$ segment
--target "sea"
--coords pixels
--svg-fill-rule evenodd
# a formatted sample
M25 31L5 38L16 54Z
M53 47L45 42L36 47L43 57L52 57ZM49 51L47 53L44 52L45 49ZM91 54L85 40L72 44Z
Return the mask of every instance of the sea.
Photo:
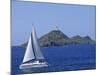
M68 71L86 70L89 70L96 69L96 45L94 44L83 44L79 45L69 45L58 47L49 47L41 48L41 50L49 66L48 67L36 68L32 69L22 70L19 69L19 65L22 63L25 52L26 49L21 47L13 46L11 48L11 75L22 74L40 73L47 72L53 72Z

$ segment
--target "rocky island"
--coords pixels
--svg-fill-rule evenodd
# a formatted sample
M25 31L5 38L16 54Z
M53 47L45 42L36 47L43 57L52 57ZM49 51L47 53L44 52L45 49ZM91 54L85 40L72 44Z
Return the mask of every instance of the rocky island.
M73 44L95 44L95 41L93 40L88 36L82 37L78 35L75 36L70 38L63 33L62 31L58 30L54 30L50 32L41 37L39 40L40 47L47 47L60 46L68 45ZM27 46L27 42L23 44L22 43L21 47L26 47Z

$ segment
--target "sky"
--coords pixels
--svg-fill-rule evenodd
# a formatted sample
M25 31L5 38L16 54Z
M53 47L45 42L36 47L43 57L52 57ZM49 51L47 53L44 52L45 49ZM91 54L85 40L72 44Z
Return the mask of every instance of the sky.
M76 35L85 36L90 36L94 41L95 39L95 27L96 22L95 20L96 14L94 13L96 13L95 9L96 10L95 6L81 5L64 4L45 3L37 2L26 2L12 1L11 20L11 35L12 45L19 45L24 43L29 39L32 29L32 24L34 24L38 38L39 38L49 32L56 29L56 27L57 25L59 29L69 37L72 37Z

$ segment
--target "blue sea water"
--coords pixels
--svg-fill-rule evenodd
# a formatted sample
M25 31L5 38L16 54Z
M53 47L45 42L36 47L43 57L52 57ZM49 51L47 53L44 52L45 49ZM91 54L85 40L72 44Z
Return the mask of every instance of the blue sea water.
M11 62L11 74L13 75L27 73L34 73L49 72L65 71L83 70L94 69L96 69L96 47L95 45L83 44L81 45L68 45L60 47L44 48L41 49L46 60L50 66L49 67L41 68L36 68L28 70L23 71L19 69L19 66L22 62L24 56L25 50L25 48L17 47L12 46L11 51L12 51L11 53L12 57Z

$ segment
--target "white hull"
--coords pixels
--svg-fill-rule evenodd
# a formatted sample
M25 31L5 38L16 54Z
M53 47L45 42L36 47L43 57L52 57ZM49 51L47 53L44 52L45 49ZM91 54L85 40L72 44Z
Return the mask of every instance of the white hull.
M22 69L28 69L35 68L44 67L48 67L47 63L45 62L39 63L41 62L36 63L38 62L35 62L31 63L21 64L19 68Z

